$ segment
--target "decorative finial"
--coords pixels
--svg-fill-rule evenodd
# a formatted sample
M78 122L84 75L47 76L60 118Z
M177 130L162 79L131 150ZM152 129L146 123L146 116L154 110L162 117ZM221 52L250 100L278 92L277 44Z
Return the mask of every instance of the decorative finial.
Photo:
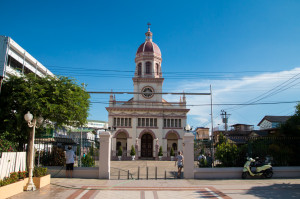
M148 27L148 31L145 33L146 37L146 41L151 41L152 43L152 35L153 35L151 31L150 32L150 27L151 23L149 22L147 23Z
M148 27L148 30L150 30L150 27L151 23L149 22L147 23Z

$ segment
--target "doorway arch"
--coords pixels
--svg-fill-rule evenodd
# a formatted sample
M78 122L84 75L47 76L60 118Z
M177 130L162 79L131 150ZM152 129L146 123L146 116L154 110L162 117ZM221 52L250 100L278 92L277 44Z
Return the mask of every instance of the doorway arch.
M153 139L154 139L150 133L146 133L142 135L141 140L141 157L148 158L152 158L153 156Z

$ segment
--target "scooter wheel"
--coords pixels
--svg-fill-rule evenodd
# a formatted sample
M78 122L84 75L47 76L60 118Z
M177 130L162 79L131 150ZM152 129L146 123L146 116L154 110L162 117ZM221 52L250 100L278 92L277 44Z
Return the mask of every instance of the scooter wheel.
M242 175L242 179L246 179L248 175L248 172L243 172Z
M272 178L273 174L274 173L270 170L267 170L264 175L265 175L265 178Z

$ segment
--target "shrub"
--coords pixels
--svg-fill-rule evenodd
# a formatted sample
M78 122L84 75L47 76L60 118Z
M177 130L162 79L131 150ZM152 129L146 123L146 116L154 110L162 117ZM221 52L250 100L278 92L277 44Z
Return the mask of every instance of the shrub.
M118 150L118 151L117 155L120 156L122 156L123 152L122 147L121 145Z
M5 135L9 133L6 132L1 135L0 136L0 153L3 152L12 152L16 151L16 144L12 142L7 140Z
M3 186L17 182L19 180L19 176L17 172L13 172L9 174L11 175L8 177L3 178L3 180L0 180L0 186Z
M27 177L28 177L28 172L26 171L19 171L18 173L19 179L23 179Z
M238 157L238 150L236 145L235 144L231 144L227 142L225 142L217 146L216 151L216 158L221 161L222 165L223 166L227 167L236 166L236 161Z
M34 167L33 174L34 177L42 177L47 175L47 168L41 167Z
M175 156L175 155L174 151L173 146L170 151L170 156Z
M84 167L91 167L95 165L95 163L93 157L89 154L87 155L86 156L81 158L83 168Z
M160 146L158 154L158 156L163 156L162 147L163 146Z
M54 146L51 152L44 152L40 154L40 163L44 166L63 166L65 163L66 162L64 150L55 146Z
M134 146L132 144L130 154L131 156L135 156L136 154Z

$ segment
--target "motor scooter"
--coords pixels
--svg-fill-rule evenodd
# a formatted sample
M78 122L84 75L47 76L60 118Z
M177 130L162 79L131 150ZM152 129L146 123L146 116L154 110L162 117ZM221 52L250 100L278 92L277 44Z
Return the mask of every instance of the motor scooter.
M273 175L273 170L271 164L272 163L265 163L267 162L262 163L257 160L257 161L253 159L248 157L246 162L244 165L242 176L242 179L246 179L248 175L251 176L259 176L267 178L271 178ZM251 167L252 169L253 167L257 168L253 171L251 171ZM258 159L257 157L256 159Z

